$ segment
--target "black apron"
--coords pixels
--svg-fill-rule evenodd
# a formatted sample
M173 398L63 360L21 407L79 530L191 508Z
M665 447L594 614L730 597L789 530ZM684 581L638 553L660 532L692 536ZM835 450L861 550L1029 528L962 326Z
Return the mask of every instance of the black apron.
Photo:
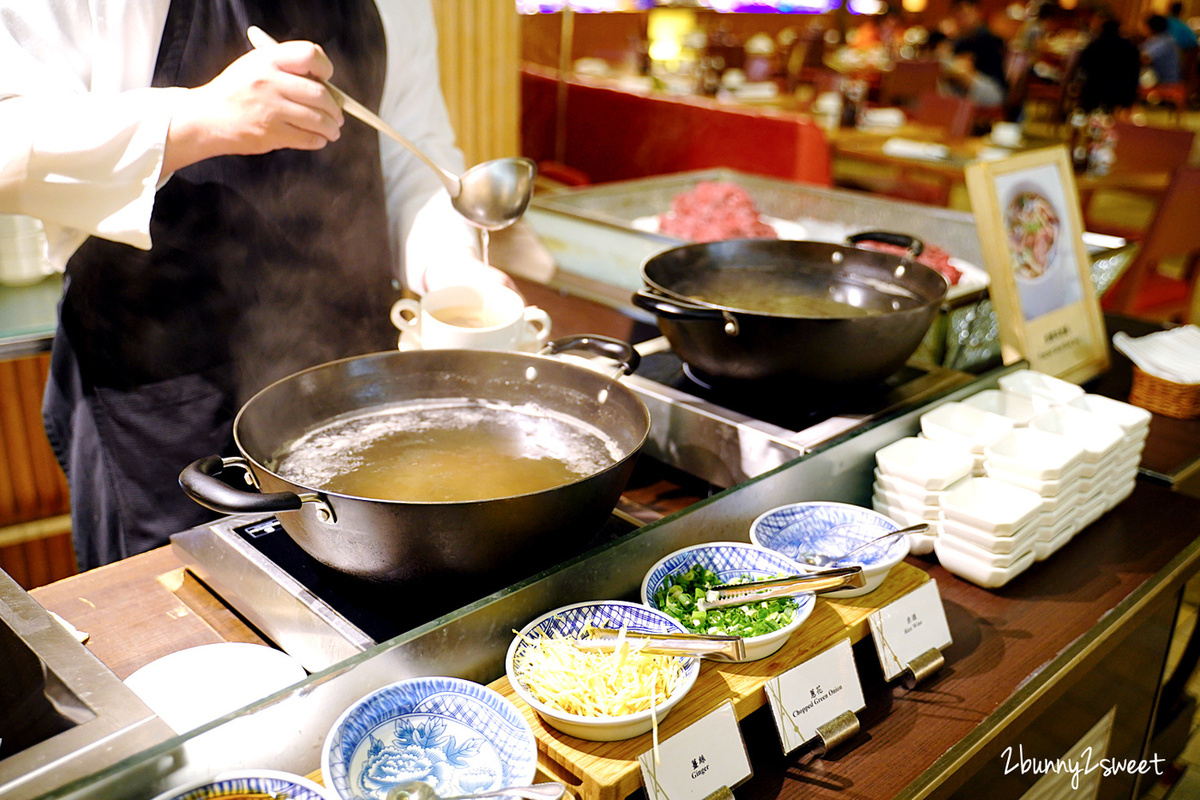
M184 466L203 455L232 454L232 420L239 406L261 387L294 371L336 358L395 347L387 310L400 293L393 279L377 133L350 119L338 141L317 152L286 150L263 155L216 157L179 170L157 194L151 222L152 250L146 251L92 237L69 259L43 412L49 439L70 481L75 549L80 568L85 570L164 544L170 534L211 519L213 514L184 496L176 479ZM335 65L337 85L375 110L383 91L386 56L382 25L373 0L172 0L156 65L153 85L193 87L206 83L248 49L245 30L254 23L278 40L303 39L320 42Z

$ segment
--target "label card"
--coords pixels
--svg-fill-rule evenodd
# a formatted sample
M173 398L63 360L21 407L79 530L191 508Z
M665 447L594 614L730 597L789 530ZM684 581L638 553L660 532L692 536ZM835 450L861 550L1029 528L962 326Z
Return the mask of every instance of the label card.
M765 687L770 705L785 753L791 752L818 735L818 728L847 711L856 712L866 707L850 641L845 639L827 650L766 682Z
M931 580L917 589L869 616L869 624L886 681L890 681L901 675L910 663L932 649L942 650L952 643L944 608L935 581Z
M749 778L752 772L732 702L727 700L707 715L660 744L658 749L661 762L656 764L653 748L638 756L648 800L700 800L724 787L732 787Z

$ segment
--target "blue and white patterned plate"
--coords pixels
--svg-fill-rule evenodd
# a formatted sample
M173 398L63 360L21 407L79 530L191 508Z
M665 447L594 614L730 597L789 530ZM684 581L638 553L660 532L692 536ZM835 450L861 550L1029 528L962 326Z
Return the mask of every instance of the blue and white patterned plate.
M654 596L670 575L683 572L698 564L714 572L723 583L737 582L744 578L755 580L805 573L805 568L782 554L750 544L738 542L717 542L691 546L671 553L653 566L644 578L641 587L641 600L647 605L655 609ZM788 625L774 632L744 639L747 661L756 660L771 654L780 648L791 634L811 613L816 599L810 591L793 596L797 606L795 615Z
M373 798L384 800L390 787L408 780L422 780L430 783L441 796L482 792L503 786L529 784L536 775L537 743L525 719L513 704L493 690L474 682L450 677L422 677L401 681L377 690L343 712L327 736L322 753L323 778L344 799Z
M312 781L297 775L273 770L241 770L222 773L211 779L184 787L173 789L157 796L154 800L207 800L217 798L261 794L271 796L285 796L294 800L332 800L334 794Z
M871 509L844 503L813 501L780 506L759 516L751 525L750 538L756 544L801 562L806 552L838 556L900 527L895 521ZM873 591L882 581L889 570L909 554L910 544L908 536L900 536L864 549L837 566L862 565L867 584L864 588L826 593L831 597L852 597Z
M809 502L788 505L774 509L756 519L751 528L751 539L755 544L778 552L800 562L807 551L830 555L839 555L900 527L892 520L868 508L833 502ZM865 567L902 559L907 549L902 536L856 553L846 564L859 564Z

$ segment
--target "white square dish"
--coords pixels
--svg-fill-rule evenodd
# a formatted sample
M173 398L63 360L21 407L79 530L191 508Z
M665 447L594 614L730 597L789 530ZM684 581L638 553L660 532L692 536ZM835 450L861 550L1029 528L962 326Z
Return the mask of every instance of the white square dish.
M1124 431L1115 423L1097 414L1069 406L1059 406L1044 412L1031 420L1028 427L1063 436L1073 441L1083 449L1085 461L1097 464L1109 457L1124 443Z
M1040 516L1032 520L1011 535L999 536L983 531L975 527L953 519L944 519L941 524L941 535L962 541L984 550L998 554L1020 553L1032 547L1042 529Z
M892 509L898 509L923 521L935 520L939 519L940 513L938 505L924 504L913 498L891 492L881 487L877 487L873 496L873 505L877 497L880 504Z
M914 533L906 534L910 544L910 555L925 555L933 551L935 541L941 534L942 521L929 521L930 528L924 533Z
M1134 405L1100 395L1086 393L1068 402L1070 406L1102 416L1121 427L1125 434L1140 434L1143 439L1152 417L1151 412Z
M1055 553L1074 538L1075 531L1073 527L1069 526L1063 529L1056 534L1043 539L1039 539L1033 546L1036 561L1043 561Z
M1047 400L1056 404L1066 404L1086 393L1080 386L1050 375L1032 370L1021 370L999 377L998 382L1002 390L1032 398Z
M1043 497L1053 497L1068 496L1079 489L1079 482L1082 478L1082 472L1077 466L1071 473L1058 480L1042 480L1008 469L1005 465L989 462L986 466L986 472L987 476L1033 491Z
M1071 475L1071 470L1083 462L1083 448L1066 437L1030 428L1017 428L1007 434L998 441L984 450L989 466L993 465L1011 473L1022 474L1039 481L1064 479Z
M943 490L971 473L974 463L973 455L965 449L948 444L918 437L907 437L888 445L876 452L876 460L881 473L896 476L918 484L929 490Z
M965 447L975 454L982 454L986 446L991 444L1013 429L1015 423L1007 417L960 402L948 402L921 415L920 424L922 432L927 438Z
M961 402L965 404L1012 419L1015 427L1024 427L1034 416L1051 406L1048 402L1038 403L1030 397L997 389L987 389L965 398Z
M942 538L946 545L958 550L964 555L981 564L988 567L1007 568L1025 559L1028 554L1033 552L1036 541L1036 536L1024 543L1022 547L1011 552L997 552L982 548L961 537L945 534Z
M892 493L902 495L917 501L922 504L937 506L945 490L933 490L927 489L921 485L897 476L883 473L877 467L874 471L874 482L876 487L884 489Z
M1035 562L1035 555L1031 550L1009 567L994 567L983 564L966 554L947 537L940 537L935 543L935 552L942 565L950 572L962 578L985 588L1001 588Z
M995 535L1011 535L1040 514L1042 498L1035 492L989 477L970 479L944 495L942 499L942 512L946 519L953 519Z

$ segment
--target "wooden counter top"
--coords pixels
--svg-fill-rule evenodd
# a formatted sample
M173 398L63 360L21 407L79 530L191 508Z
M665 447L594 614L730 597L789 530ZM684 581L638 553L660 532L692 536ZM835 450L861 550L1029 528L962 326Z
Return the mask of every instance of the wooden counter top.
M985 590L956 578L930 559L911 557L907 561L937 581L955 643L945 652L946 666L927 684L910 691L880 682L873 651L858 649L857 658L868 701L861 734L844 750L819 760L802 752L784 757L770 722L757 711L742 726L757 775L737 793L746 797L864 797L923 796L913 790L927 781L937 786L936 796L946 796L947 769L996 761L995 735L1051 702L1086 671L1088 654L1109 651L1152 609L1165 603L1173 614L1176 594L1200 565L1200 501L1142 481L1133 494L1051 558L1035 566L1000 590ZM163 548L38 589L31 593L40 603L92 635L87 647L122 677L165 653L215 641L262 641L258 635L182 569L170 548Z

